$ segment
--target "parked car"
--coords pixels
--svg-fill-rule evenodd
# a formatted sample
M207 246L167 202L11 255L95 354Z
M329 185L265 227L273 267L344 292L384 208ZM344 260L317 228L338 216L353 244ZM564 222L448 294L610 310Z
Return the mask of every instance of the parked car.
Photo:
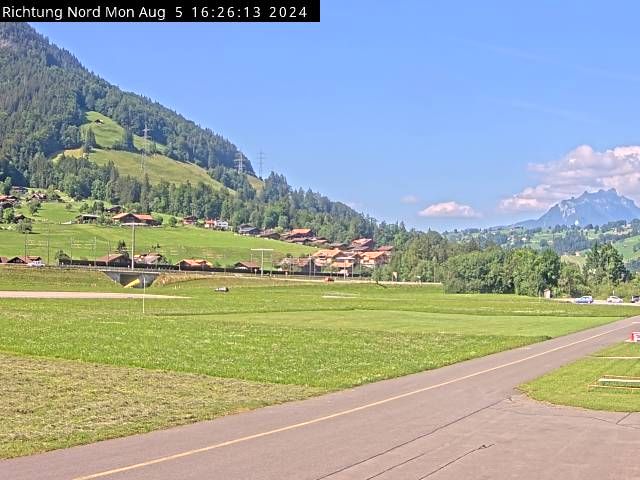
M593 303L593 297L589 295L588 295L577 298L574 301L574 303L581 304L589 304Z
M623 299L619 297L615 296L609 296L607 299L607 303L623 303Z
M631 298L631 303L640 303L640 295L632 295Z
M44 267L45 265L45 263L43 261L39 260L34 260L36 261L29 262L27 265L31 267Z

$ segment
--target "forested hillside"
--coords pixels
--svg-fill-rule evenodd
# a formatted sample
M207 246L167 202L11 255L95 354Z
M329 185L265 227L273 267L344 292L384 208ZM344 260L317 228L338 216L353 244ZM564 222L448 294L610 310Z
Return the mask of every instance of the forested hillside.
M212 168L221 165L233 168L238 149L231 142L208 129L202 128L178 114L144 97L123 91L85 69L72 54L51 44L27 24L0 23L0 83L2 90L0 97L0 157L8 157L17 169L28 177L28 161L39 152L47 157L60 150L79 147L82 142L80 127L85 121L85 111L96 111L111 118L130 132L140 134L147 124L151 140L167 146L165 154L176 160L193 162L205 168ZM250 162L246 159L245 171L253 173Z
M61 189L77 199L89 198L123 204L132 210L228 219L235 225L251 223L260 228L280 228L308 227L332 240L344 241L360 236L370 236L374 234L375 221L317 193L290 187L284 176L272 173L263 183L248 175L254 174L250 161L227 139L144 97L123 91L85 69L72 54L50 43L27 24L0 23L0 150L0 182L43 188ZM141 136L146 124L148 130L150 154L170 161L194 163L211 177L211 182L194 174L179 182L160 181L151 174L151 180L142 170L133 175L131 157L142 149ZM239 174L234 169L237 157L243 158L245 174ZM121 132L121 138L113 138L114 132Z

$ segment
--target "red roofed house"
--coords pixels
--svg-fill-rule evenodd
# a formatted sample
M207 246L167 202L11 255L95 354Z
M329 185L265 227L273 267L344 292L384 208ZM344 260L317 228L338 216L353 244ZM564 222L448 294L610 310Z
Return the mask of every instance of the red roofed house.
M362 259L361 264L366 267L372 268L383 265L388 263L389 257L388 252L382 251L376 251L372 252L366 252L362 254Z

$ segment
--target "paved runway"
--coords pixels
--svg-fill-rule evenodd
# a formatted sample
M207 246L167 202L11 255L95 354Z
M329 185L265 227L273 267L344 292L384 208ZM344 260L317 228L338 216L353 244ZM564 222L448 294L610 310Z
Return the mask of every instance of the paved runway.
M207 422L28 457L0 462L0 478L16 480L33 479L141 479L156 480L199 479L242 480L397 479L640 479L640 413L626 414L597 412L544 405L527 399L513 390L517 385L628 337L640 317L636 317L533 345L402 378L380 382L308 400L270 407Z
M0 299L10 298L14 299L19 298L46 299L136 299L140 299L144 296L147 299L171 299L186 298L178 296L162 295L135 293L117 293L95 292L49 291L0 291Z

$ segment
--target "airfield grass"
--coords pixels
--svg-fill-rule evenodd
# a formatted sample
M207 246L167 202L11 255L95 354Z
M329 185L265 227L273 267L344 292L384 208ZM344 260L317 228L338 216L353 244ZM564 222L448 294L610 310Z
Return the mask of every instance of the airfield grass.
M279 385L218 378L209 376L120 367L71 361L19 356L0 353L0 384L3 388L0 403L0 458L7 458L86 443L214 418L222 414L228 414L272 404L299 399L317 393L317 389L292 385Z
M132 394L132 402L154 399L168 407L134 418L105 408L104 415L99 408L91 418L67 416L71 430L77 423L79 433L67 440L62 431L56 438L53 430L45 432L47 421L54 425L54 415L69 408L64 396L56 396L57 383L47 384L41 395L51 395L51 415L38 408L38 394L28 395L29 389L38 389L38 382L23 384L23 391L0 398L0 409L23 402L26 413L10 410L7 421L31 432L32 440L20 445L9 438L0 448L0 456L16 455L160 428L182 422L194 421L286 399L303 397L430 369L547 339L558 335L610 322L638 311L633 307L574 305L506 295L446 295L439 286L389 286L340 282L333 284L219 276L196 279L190 275L163 277L147 293L179 295L181 300L147 300L143 316L141 300L0 299L0 353L29 362L64 360L64 368L106 369L104 375L134 369L133 375L166 375L166 386L182 381L177 376L191 375L190 379L240 382L240 387L269 393L255 398L251 394L228 407L224 402L226 394L214 389L203 405L196 387L193 400L184 387L185 408L176 414L165 390L144 384ZM0 268L0 288L55 290L56 270L21 268L13 268L10 280ZM83 271L65 270L56 284L66 290L82 289L91 283L91 289L110 291L120 288ZM98 375L77 374L73 389L84 391L78 403L91 403L92 393L111 383ZM3 384L19 384L24 376L19 368L5 370ZM214 287L229 286L229 293L214 293ZM115 428L101 430L103 423ZM203 408L192 407L191 400Z
M627 412L640 412L640 389L628 389L605 387L594 387L598 379L605 375L640 377L640 348L639 344L623 343L603 350L592 356L584 358L554 371L520 387L523 391L536 400L557 404L596 410ZM605 358L607 357L631 357L623 359Z
M119 240L124 240L129 248L131 243L131 228L118 226L101 226L93 224L63 224L72 220L79 214L80 202L68 204L47 201L36 215L30 215L26 209L18 210L33 219L33 233L28 235L19 234L15 229L0 229L0 256L24 255L26 250L28 255L41 255L47 263L53 263L56 250L62 250L75 259L91 259L106 255L109 251L113 252ZM257 258L254 248L264 248L273 249L274 262L288 254L299 256L315 251L315 248L268 239L237 235L231 232L217 231L191 226L180 226L174 227L165 226L140 228L136 229L136 253L147 252L155 250L164 255L174 264L184 258L203 258L222 266ZM267 253L265 261L271 259ZM71 205L69 210L65 205Z

